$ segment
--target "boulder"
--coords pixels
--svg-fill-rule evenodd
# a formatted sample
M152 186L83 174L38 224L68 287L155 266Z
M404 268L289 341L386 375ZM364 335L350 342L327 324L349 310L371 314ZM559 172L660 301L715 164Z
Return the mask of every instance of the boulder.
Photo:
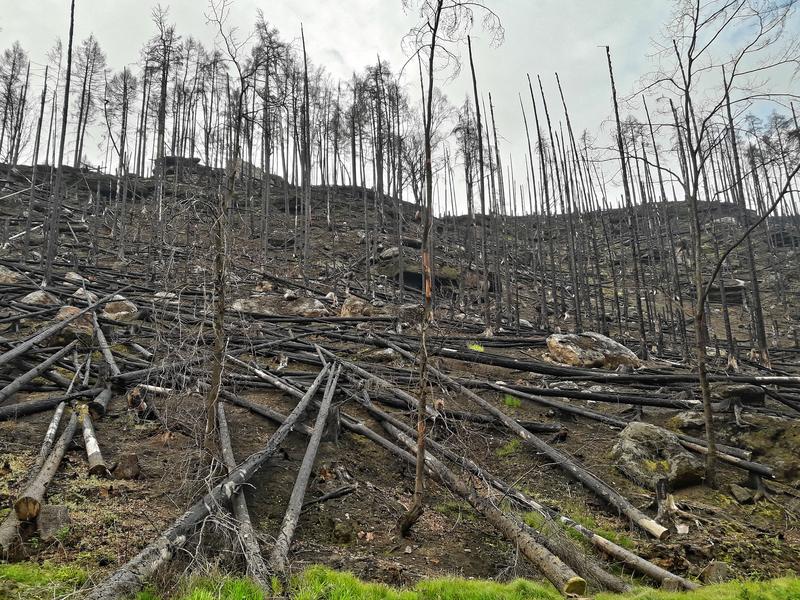
M736 501L740 504L748 504L754 502L754 493L750 490L739 485L734 483L732 483L729 485L731 494Z
M382 260L390 260L399 256L400 255L400 251L399 247L389 247L382 251L378 257Z
M397 352L391 348L385 348L381 349L376 349L368 351L363 357L372 362L390 362L398 358Z
M735 403L750 406L764 406L766 393L764 388L753 384L741 383L714 382L710 384L711 397L724 402Z
M400 322L411 323L421 323L424 316L424 309L423 305L414 303L407 303L392 308L393 312Z
M83 300L90 304L95 304L98 300L97 295L83 288L78 288L70 297Z
M58 299L53 295L43 290L37 290L30 293L19 299L20 303L37 306L48 306L60 303Z
M20 274L0 264L0 284L10 285L24 282L25 278Z
M65 535L71 522L68 507L63 505L42 505L36 521L39 539L44 542L49 542L60 538Z
M172 292L160 291L155 293L153 297L154 303L161 304L175 305L179 304L178 295Z
M342 305L340 311L340 317L376 316L385 314L384 311L363 299L352 295L348 295Z
M666 478L671 490L696 484L702 481L704 474L704 463L681 446L676 435L660 427L645 423L635 422L629 424L619 435L618 440L612 449L612 455L619 470L641 486L653 490L660 479Z
M556 362L579 367L598 367L614 369L622 365L637 367L641 366L641 362L630 349L606 336L593 332L585 332L578 334L553 334L547 338L547 344L550 355Z
M703 413L696 411L681 411L668 420L668 426L673 429L685 430L700 429L704 428L705 424Z
M116 295L105 305L102 317L113 320L126 322L135 320L138 315L138 309L136 305L120 295Z
M305 317L319 317L328 315L329 313L325 305L319 300L311 298L300 298L287 303L287 310L289 314Z
M265 316L291 316L314 317L327 316L329 313L326 307L321 301L311 298L297 298L283 299L273 296L259 295L248 298L238 299L232 303L231 308L235 311Z
M87 312L70 323L64 328L63 333L77 337L87 339L91 339L94 334L94 326L91 314ZM66 305L59 310L55 317L55 321L63 321L81 312L81 309L70 305Z
M236 299L231 305L232 310L239 312L255 314L265 316L275 316L276 314L273 308L273 302L267 296L255 296L250 298Z
M81 285L90 281L79 274L71 271L66 273L64 277L65 281L72 285Z
M727 563L720 561L711 561L701 572L699 577L702 582L708 584L722 583L732 578L731 569Z
M141 474L141 470L137 454L133 453L123 453L112 470L113 476L117 479L135 479L139 478Z

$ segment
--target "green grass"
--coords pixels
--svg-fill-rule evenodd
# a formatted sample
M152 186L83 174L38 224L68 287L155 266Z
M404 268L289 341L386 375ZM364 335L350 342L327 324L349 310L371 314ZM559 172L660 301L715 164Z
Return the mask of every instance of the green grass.
M521 445L521 441L515 438L505 444L496 450L496 455L501 458L510 456L516 453L520 450Z
M350 573L335 571L323 566L314 566L292 578L285 592L291 600L558 600L563 597L549 584L520 579L507 583L484 580L469 580L457 578L441 578L422 581L407 589L398 589L383 584L363 582ZM18 563L9 565L0 565L0 598L12 600L40 600L64 597L88 581L85 570L69 566L58 567L47 564ZM797 600L800 596L800 578L785 578L768 581L733 582L701 588L693 592L669 592L646 588L641 588L626 594L599 593L593 596L597 600ZM171 599L176 600L262 600L266 594L250 579L215 576L190 578ZM150 589L136 595L136 600L163 600L159 594ZM274 594L282 593L282 587L276 580L271 586Z
M183 586L175 599L180 600L261 600L265 597L263 592L252 580L245 578L234 578L221 576L219 577L193 577ZM136 595L136 600L160 600L160 596L151 590L146 590Z
M40 564L25 562L10 564L0 564L0 598L12 598L20 600L37 600L64 596L74 591L86 582L88 575L84 569L74 566L55 566L48 563Z
M599 593L595 596L595 600L619 600L623 598L627 600L797 600L800 596L800 578L783 578L760 582L732 582L723 584L706 586L692 592L669 592L657 590L643 589L623 595Z
M519 408L521 405L521 400L514 396L506 393L503 397L503 402L505 406L512 408Z
M490 581L449 578L422 581L413 588L406 590L399 590L382 584L364 583L351 574L333 571L324 567L312 567L293 580L291 598L295 600L554 600L562 598L552 587L524 580L519 580L506 584Z
M473 343L468 345L468 348L476 352L484 352L485 350L483 346L477 343Z

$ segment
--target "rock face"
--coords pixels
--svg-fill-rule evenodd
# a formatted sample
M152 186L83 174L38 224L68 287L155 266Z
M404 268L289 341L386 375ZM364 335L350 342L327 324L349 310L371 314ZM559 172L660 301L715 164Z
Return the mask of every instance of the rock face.
M21 283L25 280L23 276L16 272L0 264L0 284L14 284Z
M765 391L762 387L755 385L743 383L734 383L716 382L709 385L712 397L724 402L735 403L750 406L764 406L765 402Z
M665 478L672 489L694 485L702 480L704 473L703 463L681 446L676 435L662 428L646 423L635 422L630 424L621 432L612 452L617 468L639 485L652 490L660 479Z
M547 338L547 344L550 355L556 362L573 366L584 367L599 367L613 369L623 365L635 367L641 366L641 362L630 349L606 336L593 332L584 332L579 334L553 334Z

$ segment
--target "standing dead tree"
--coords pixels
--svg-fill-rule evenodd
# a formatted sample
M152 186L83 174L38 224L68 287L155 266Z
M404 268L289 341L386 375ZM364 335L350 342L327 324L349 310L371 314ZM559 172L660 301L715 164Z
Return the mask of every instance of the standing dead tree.
M498 16L483 4L458 0L404 0L404 6L418 9L421 23L410 31L406 38L406 43L413 56L425 56L427 60L427 91L423 85L424 113L425 207L423 213L422 256L424 311L421 341L420 388L418 412L415 487L412 504L399 523L401 534L406 535L422 514L424 504L425 446L427 395L428 391L426 334L432 313L433 285L431 243L430 237L433 201L432 138L434 79L436 71L452 70L454 74L458 72L459 63L457 50L471 28L475 10L484 13L484 26L493 33L493 40L498 43L504 34ZM488 280L483 283L488 291Z
M233 65L239 80L232 111L233 131L230 159L226 167L224 187L218 195L213 217L214 270L214 317L213 321L214 337L211 380L206 399L206 413L205 448L208 453L215 454L217 412L216 407L221 389L226 341L225 330L226 256L227 214L234 201L236 179L241 167L241 135L246 108L245 99L248 89L254 86L254 81L260 65L256 57L246 61L243 50L251 38L239 39L236 28L227 28L232 0L210 0L208 21L216 26L227 55L227 61Z

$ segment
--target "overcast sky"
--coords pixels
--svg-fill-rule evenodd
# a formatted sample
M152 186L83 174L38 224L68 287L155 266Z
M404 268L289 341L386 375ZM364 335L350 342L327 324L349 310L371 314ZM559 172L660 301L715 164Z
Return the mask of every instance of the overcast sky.
M619 94L634 92L638 78L652 70L651 41L659 36L672 11L673 2L666 0L487 0L501 18L506 36L501 46L492 48L477 22L472 36L479 84L483 93L492 92L504 157L511 153L520 174L526 147L517 93L527 94L526 73L542 75L555 120L563 119L553 73L559 73L576 134L586 129L604 144L610 143L608 119L612 112L608 74L603 46L611 46ZM313 62L324 65L335 77L346 79L369 63L375 63L378 54L396 69L407 60L400 42L417 19L417 14L406 13L400 0L235 0L230 17L243 34L252 29L258 7L263 10L266 20L279 29L282 39L298 38L301 21L305 29L308 52ZM155 32L148 0L76 0L75 41L94 33L114 70L137 62L143 42ZM18 39L42 73L47 51L58 36L67 39L69 0L0 0L0 48L5 48ZM210 46L214 39L214 29L205 23L206 2L202 0L164 0L179 35L194 36ZM456 80L440 83L453 104L460 105L471 86L467 67Z

